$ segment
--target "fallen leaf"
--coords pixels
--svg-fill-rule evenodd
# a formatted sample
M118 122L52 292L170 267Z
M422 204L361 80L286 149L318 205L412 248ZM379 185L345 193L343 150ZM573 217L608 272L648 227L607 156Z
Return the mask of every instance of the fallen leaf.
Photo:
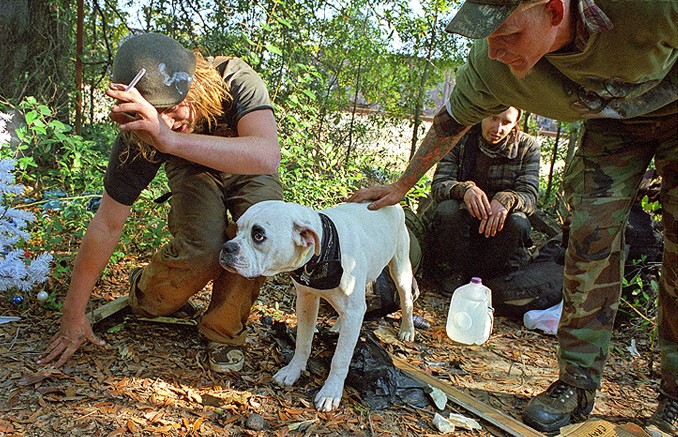
M194 433L198 433L198 432L200 429L204 419L201 417L200 417L194 423L193 422L192 429Z
M306 428L311 425L319 421L318 420L317 418L307 420L290 424L287 428L291 431L293 431L302 428Z
M26 374L16 383L20 386L24 386L33 385L45 380L51 377L53 373L47 371L37 372L39 373Z
M113 431L106 436L109 437L113 437L121 435L125 433L126 432L126 428L125 430L124 426Z
M0 432L5 433L14 433L15 431L13 425L9 422L3 419L0 419Z

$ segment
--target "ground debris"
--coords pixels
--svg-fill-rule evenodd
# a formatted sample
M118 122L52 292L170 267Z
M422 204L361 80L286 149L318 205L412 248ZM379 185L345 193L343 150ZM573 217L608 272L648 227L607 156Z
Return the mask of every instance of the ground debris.
M246 365L238 375L223 375L210 372L201 338L193 326L148 323L129 316L123 310L97 323L94 331L109 343L104 347L87 344L60 370L35 363L59 325L59 313L37 304L19 310L6 300L0 301L0 314L22 319L0 325L0 403L0 435L47 436L75 435L90 436L142 435L179 436L269 435L276 436L321 435L420 436L440 434L431 423L436 412L447 418L452 412L474 417L449 402L441 412L432 404L425 407L397 405L381 410L369 409L361 392L347 385L339 410L328 413L316 412L312 401L325 380L335 344L316 336L309 367L293 387L280 387L271 379L292 352L296 325L294 289L289 279L282 275L268 279L250 317L248 341L245 348ZM404 344L396 338L400 320L399 313L365 325L377 333L378 342L392 356L405 361L425 373L455 387L518 420L528 399L546 388L557 376L556 339L524 328L521 322L497 316L492 336L484 345L470 347L453 343L444 332L449 298L435 294L422 282L422 294L415 304L415 313L430 322L430 329L418 330L415 343ZM658 374L648 374L650 360L658 360L657 350L649 351L648 333L624 325L615 332L602 389L598 395L593 416L614 423L641 423L655 409ZM97 307L126 294L128 266L109 266L109 277L98 284L91 303ZM331 328L336 316L328 305L321 305L319 324L321 330ZM492 431L481 420L482 430L469 431L457 428L455 436L490 436ZM209 289L194 297L194 304L203 309L209 305ZM632 356L627 349L629 338L635 338L639 356ZM264 425L259 430L246 420L258 414ZM291 337L281 340L275 329L289 330Z

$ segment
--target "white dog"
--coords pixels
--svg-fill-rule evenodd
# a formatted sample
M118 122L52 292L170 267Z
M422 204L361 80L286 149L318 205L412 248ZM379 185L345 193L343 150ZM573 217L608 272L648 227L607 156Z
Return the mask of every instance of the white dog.
M237 236L225 243L220 256L221 266L245 277L272 276L282 272L290 272L297 291L296 309L298 320L296 348L291 362L276 373L273 378L280 384L292 385L305 369L310 353L318 313L320 296L328 301L338 313L339 336L328 377L314 400L318 411L330 411L338 406L342 396L344 384L366 310L365 286L376 279L387 265L398 290L402 314L399 338L403 341L413 341L415 337L412 294L413 276L409 255L409 235L405 225L404 212L400 206L390 206L374 211L367 210L367 204L347 203L322 211L317 211L301 205L279 201L263 201L250 207L237 222Z

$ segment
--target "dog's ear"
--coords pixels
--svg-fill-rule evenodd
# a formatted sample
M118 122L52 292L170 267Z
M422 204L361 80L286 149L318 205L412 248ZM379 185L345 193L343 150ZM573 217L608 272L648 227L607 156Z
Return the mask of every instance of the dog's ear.
M293 226L294 241L295 245L303 247L310 247L311 245L315 245L314 248L315 255L319 255L321 250L321 242L319 237L317 233L310 227L310 223L306 222L302 222L296 221Z

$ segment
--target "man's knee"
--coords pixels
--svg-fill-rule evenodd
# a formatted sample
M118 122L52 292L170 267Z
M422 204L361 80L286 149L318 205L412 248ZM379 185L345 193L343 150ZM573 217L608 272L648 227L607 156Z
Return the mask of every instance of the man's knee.
M531 226L530 222L528 218L524 213L520 212L514 212L507 215L504 226L504 230L521 236L524 238L529 238L531 231Z
M463 202L455 200L445 200L437 205L433 213L431 226L433 231L455 227L462 223L466 223L469 216L468 210L462 207Z

